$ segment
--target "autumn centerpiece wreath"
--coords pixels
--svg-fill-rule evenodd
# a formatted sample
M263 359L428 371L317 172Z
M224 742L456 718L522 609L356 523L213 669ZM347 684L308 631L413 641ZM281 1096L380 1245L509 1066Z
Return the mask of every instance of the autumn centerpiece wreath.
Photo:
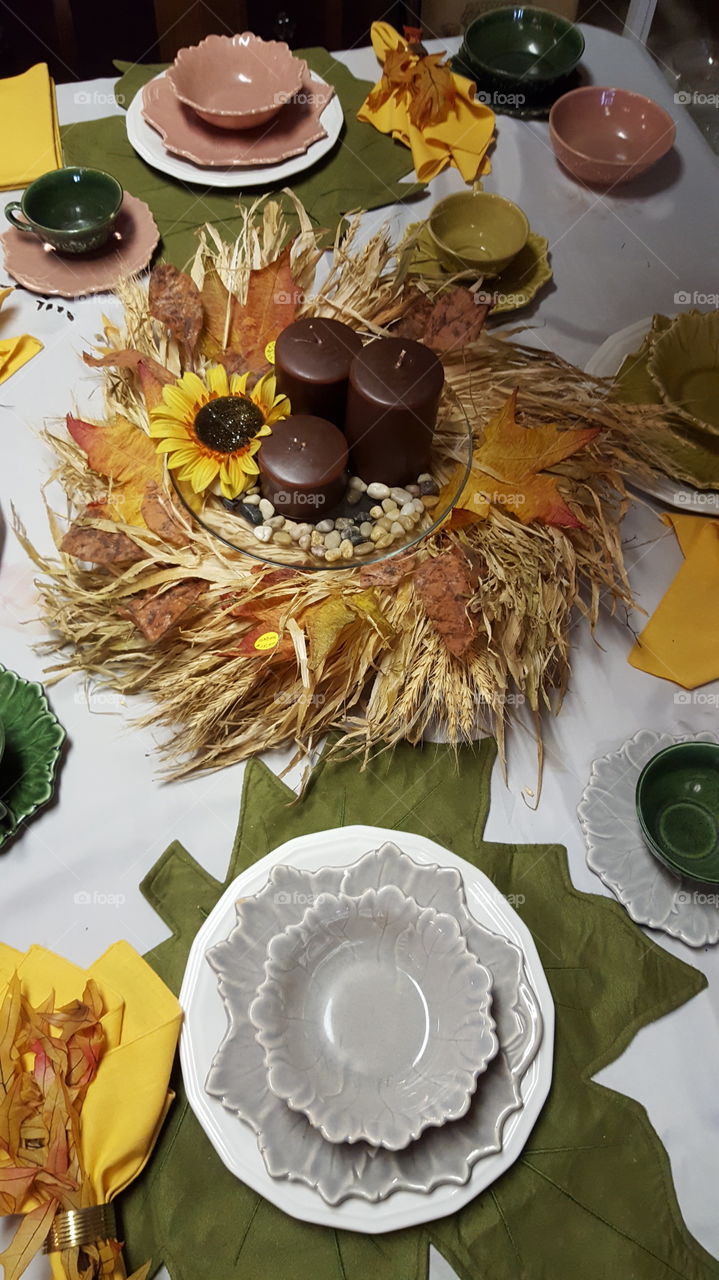
M609 387L557 358L483 331L486 309L461 285L426 294L407 281L385 230L359 248L358 219L345 226L320 285L315 280L321 250L302 208L293 238L273 200L249 210L242 236L229 246L206 226L190 273L156 267L148 289L130 281L118 290L125 314L122 328L107 322L102 349L84 357L105 379L106 416L99 422L68 416L67 432L49 431L69 509L69 525L52 513L60 559L43 560L17 529L39 567L43 612L60 658L51 675L80 671L127 694L148 694L154 707L146 720L169 728L164 747L170 776L219 767L284 743L306 748L332 728L356 750L420 737L431 723L456 742L474 739L481 727L493 727L502 746L505 717L523 703L538 724L541 711L558 707L567 681L572 611L579 610L593 627L603 600L609 608L631 599L621 551L622 471L652 464L655 422L647 422L645 409L612 401ZM382 554L308 570L291 535L263 547L227 506L254 497L258 449L289 408L274 386L271 342L299 315L340 318L365 336L393 334L418 338L441 356L446 378L437 434L439 481L429 492L426 536L391 534ZM210 508L243 532L227 537L206 518ZM455 446L463 430L473 454L463 464ZM219 402L231 411L215 422Z

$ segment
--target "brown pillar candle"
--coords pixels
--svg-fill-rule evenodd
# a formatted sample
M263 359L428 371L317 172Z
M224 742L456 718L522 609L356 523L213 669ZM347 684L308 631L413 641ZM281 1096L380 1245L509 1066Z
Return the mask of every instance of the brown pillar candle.
M420 342L402 338L387 338L370 342L354 359L351 366L345 425L345 433L349 445L351 471L367 482L377 481L392 486L402 486L415 480L420 473L427 470L439 402L444 382L444 372L438 357Z
M278 392L289 397L293 413L311 415L323 418L342 428L344 424L349 369L353 357L362 350L362 341L358 334L342 322L320 317L302 319L291 324L280 333L275 346L275 366Z
M346 488L348 456L347 444L342 432L330 422L315 416L294 414L272 425L272 434L264 439L256 457L260 470L260 484L262 495L274 505L276 514L307 522L318 521L342 500Z

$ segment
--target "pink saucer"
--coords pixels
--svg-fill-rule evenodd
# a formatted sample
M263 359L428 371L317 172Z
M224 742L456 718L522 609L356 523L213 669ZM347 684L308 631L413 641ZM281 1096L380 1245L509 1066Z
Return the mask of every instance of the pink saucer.
M19 284L32 291L50 295L73 298L110 290L124 277L140 272L148 265L159 239L159 232L149 207L141 200L125 192L113 235L104 247L88 255L63 256L45 246L41 238L11 229L0 236L4 254L5 269Z
M235 132L215 128L203 122L193 111L178 100L168 79L161 75L146 85L142 92L142 113L144 118L161 136L167 151L204 167L245 167L275 164L306 151L311 144L327 136L319 118L334 94L334 88L307 77L297 95L266 125Z

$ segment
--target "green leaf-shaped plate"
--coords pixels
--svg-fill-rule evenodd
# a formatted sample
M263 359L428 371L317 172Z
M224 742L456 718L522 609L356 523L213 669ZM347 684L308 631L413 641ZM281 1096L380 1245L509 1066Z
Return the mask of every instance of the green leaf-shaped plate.
M50 708L43 687L39 684L24 680L14 672L0 666L0 723L4 737L4 749L0 763L0 848L13 836L19 827L50 799L53 793L59 754L66 735L64 730Z
M692 311L680 315L661 332L656 335L651 347L647 364L648 373L656 386L661 400L681 413L694 427L715 435L719 435L719 312L706 312Z
M485 282L484 289L488 300L495 298L490 317L517 310L528 305L534 298L542 286L552 279L553 274L548 261L548 239L530 231L527 244L500 275ZM480 279L475 270L462 273L455 273L444 267L437 257L435 248L428 232L426 223L416 223L407 228L406 244L414 237L414 247L410 252L407 273L434 282L454 282Z

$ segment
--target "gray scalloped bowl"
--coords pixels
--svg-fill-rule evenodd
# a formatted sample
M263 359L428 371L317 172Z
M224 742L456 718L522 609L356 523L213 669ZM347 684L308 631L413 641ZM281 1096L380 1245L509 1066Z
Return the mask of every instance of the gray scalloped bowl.
M43 688L40 684L24 680L14 672L0 666L0 724L4 741L4 747L0 764L0 849L34 813L51 799L54 791L58 761L65 736L65 731L50 708Z

